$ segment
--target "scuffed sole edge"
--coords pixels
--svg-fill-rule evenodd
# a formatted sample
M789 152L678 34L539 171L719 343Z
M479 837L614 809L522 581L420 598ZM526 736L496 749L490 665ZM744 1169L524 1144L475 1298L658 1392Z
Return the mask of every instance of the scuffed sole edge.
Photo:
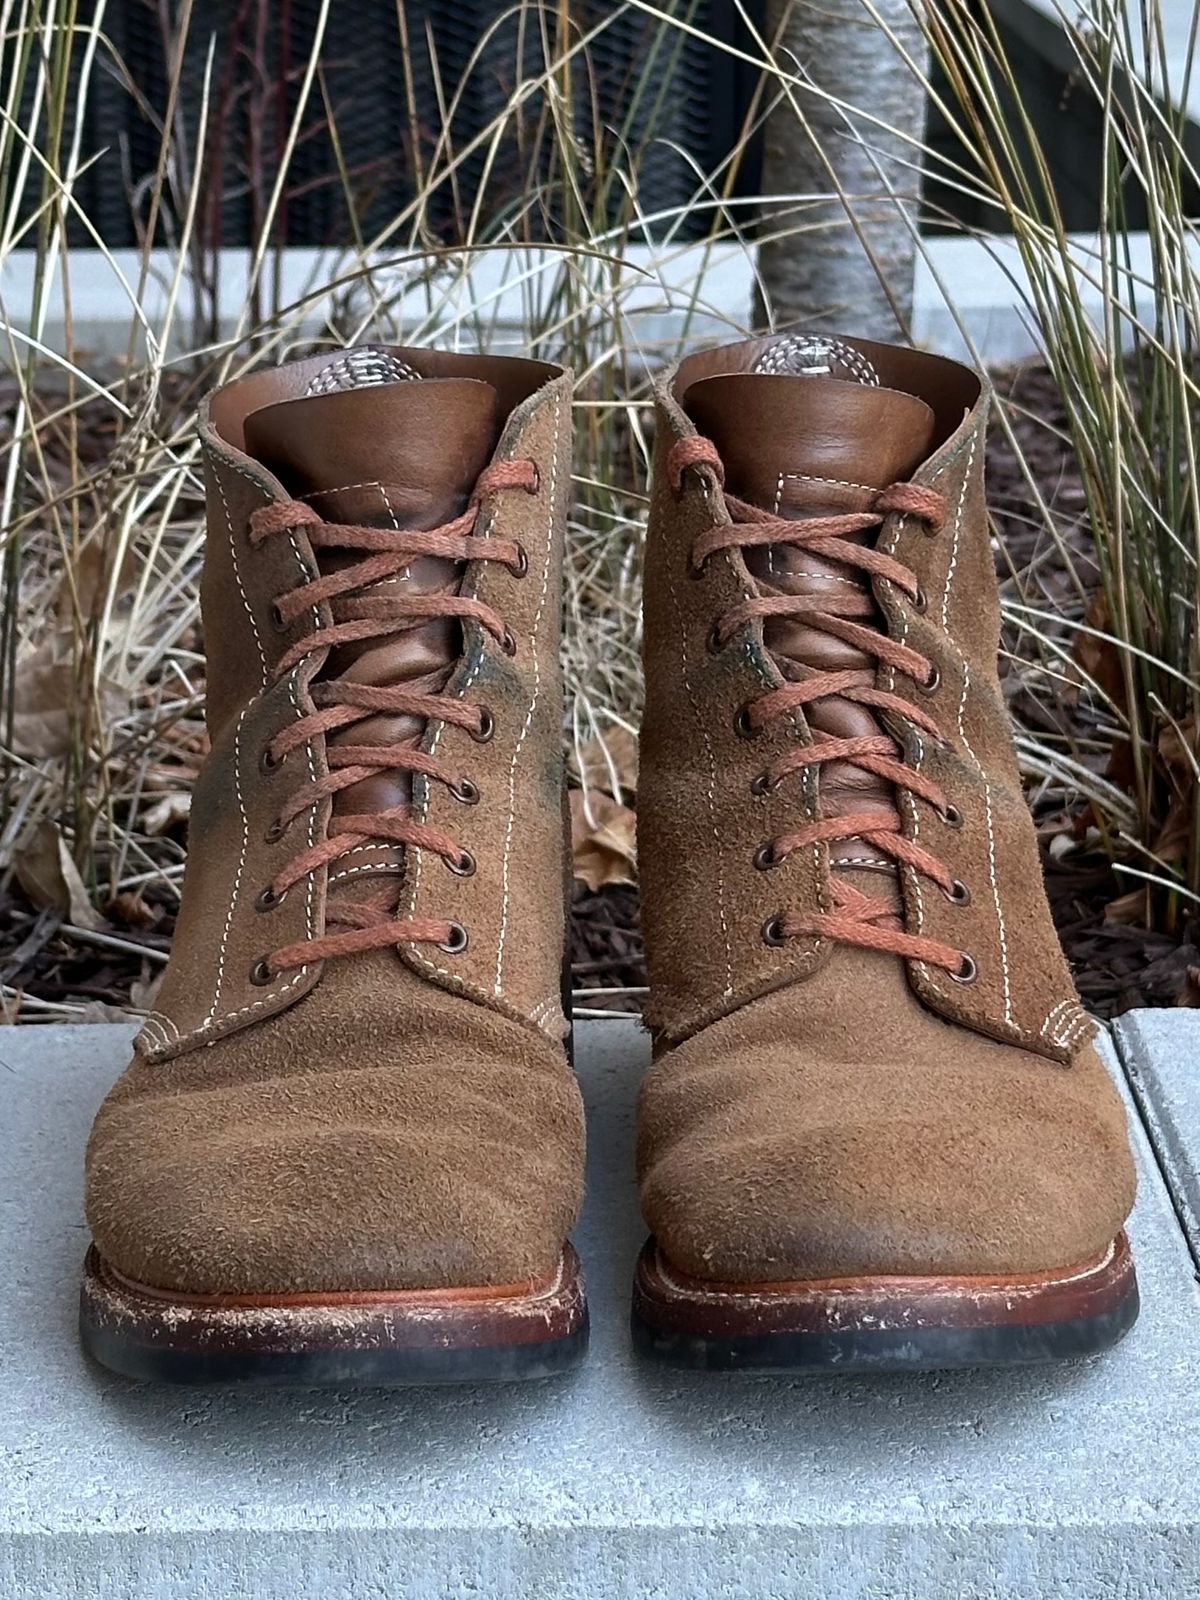
M1060 1273L990 1279L971 1277L882 1277L757 1286L715 1285L685 1276L665 1262L652 1239L642 1251L634 1280L632 1335L638 1351L671 1366L696 1370L793 1373L921 1371L1044 1363L1092 1355L1117 1343L1135 1323L1139 1309L1138 1287L1128 1243L1123 1232L1100 1257Z
M314 1296L238 1301L216 1297L173 1298L123 1279L91 1248L85 1261L80 1306L80 1333L84 1350L104 1367L136 1381L224 1384L396 1386L518 1381L551 1377L571 1370L583 1360L588 1345L589 1323L582 1272L575 1251L567 1245L554 1278L525 1292L475 1290L344 1294L323 1301Z

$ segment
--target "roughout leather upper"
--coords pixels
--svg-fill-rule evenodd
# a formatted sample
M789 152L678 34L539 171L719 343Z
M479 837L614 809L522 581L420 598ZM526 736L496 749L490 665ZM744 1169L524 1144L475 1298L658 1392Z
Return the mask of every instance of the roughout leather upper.
M582 1183L582 1111L564 1052L560 983L565 911L559 646L562 540L570 483L570 376L530 361L401 350L376 354L420 379L344 391L325 381L343 359L332 354L257 373L214 394L201 417L210 516L201 596L208 653L209 757L193 794L188 865L174 948L157 1004L136 1043L134 1062L101 1108L89 1146L87 1210L99 1250L114 1267L149 1284L189 1291L263 1292L503 1283L552 1272L578 1208ZM451 835L476 861L473 875L456 875L439 856L373 841L305 879L265 910L258 895L299 852L322 839L333 807L327 798L303 811L280 838L271 831L284 799L325 773L325 737L318 735L272 770L261 765L266 743L313 708L310 686L323 669L367 683L399 682L441 661L458 636L440 618L360 647L311 654L280 679L273 669L294 640L331 622L324 604L281 629L274 600L322 571L302 529L256 545L248 534L252 512L295 494L329 521L429 529L460 513L484 463L533 458L540 483L486 496L474 531L522 544L528 560L524 576L493 561L466 564L461 588L502 615L518 644L511 656L473 621L461 623L461 652L444 693L493 712L495 735L484 744L451 723L428 723L421 744L478 786L478 803L466 804L420 773L411 779L413 817ZM399 915L461 922L471 939L459 955L419 943L311 964L256 984L254 966L266 953L322 934L331 897L360 895L364 884L395 884ZM409 792L408 775L379 773L357 783L351 811L394 803ZM445 580L442 560L421 556L397 581L420 593ZM383 745L420 727L406 716L372 716L365 741Z
M275 1018L168 1063L137 1056L103 1104L89 1144L87 1216L104 1259L137 1281L187 1292L255 1294L514 1283L553 1272L582 1197L583 1123L578 1091L560 1044L526 1025L429 984L387 951L331 963L318 987Z
M648 1014L661 1051L643 1090L638 1148L643 1207L667 1257L699 1275L748 1281L853 1271L1040 1271L1081 1260L1115 1236L1132 1204L1133 1175L1122 1109L1090 1043L1095 1029L1078 1002L1052 925L997 674L999 607L982 490L987 388L974 373L934 356L852 340L762 339L693 356L661 383L645 581L645 705L639 769L639 858L650 987ZM869 861L860 841L839 841L836 872L869 894L893 896L896 926L970 954L977 981L957 984L943 968L804 936L775 947L762 939L763 922L777 913L826 914L832 905L830 847L818 843L765 872L753 865L758 846L820 816L870 809L880 785L854 767L793 774L772 792L753 793L752 782L795 741L862 734L862 708L834 699L780 719L749 740L736 730L739 708L781 684L790 660L825 670L856 665L789 623L749 623L722 648L712 647L712 623L756 591L761 577L794 594L852 580L808 554L770 575L758 551L721 550L693 577L689 553L697 535L728 520L722 489L707 470L688 471L675 490L664 468L671 445L698 432L719 438L730 490L784 516L861 509L892 472L926 486L945 497L946 524L934 534L911 517L889 515L874 543L914 572L925 603L919 608L884 579L867 579L881 629L925 655L938 670L933 693L881 664L874 683L935 717L944 738L915 740L891 712L878 720L917 770L934 777L962 821L956 828L916 794L899 797L904 835L935 853L971 896L957 905L913 868ZM816 350L802 376L787 354L802 345Z

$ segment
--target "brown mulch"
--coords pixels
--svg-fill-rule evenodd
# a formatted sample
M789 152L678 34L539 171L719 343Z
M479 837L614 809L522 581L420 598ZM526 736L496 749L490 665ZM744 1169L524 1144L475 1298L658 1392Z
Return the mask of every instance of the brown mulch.
M614 884L594 891L578 880L574 885L570 935L573 982L576 991L584 991L578 1002L581 1008L640 1011L645 977L642 938L638 918L638 892L632 884ZM606 988L608 995L594 995L586 991Z
M1125 892L1104 856L1050 850L1055 835L1081 836L1084 818L1057 815L1050 801L1035 808L1052 911L1086 1005L1101 1017L1112 1017L1132 1007L1200 1003L1200 926L1187 927L1180 941L1106 916L1107 907ZM173 931L173 908L144 900L105 907L106 932L131 948L113 949L83 940L51 913L34 914L15 885L0 895L0 983L40 1000L85 1006L84 1020L113 1018L124 1006L146 1004ZM574 985L586 993L583 1008L639 1010L645 981L636 888L621 883L594 890L575 883L570 932ZM1082 574L1094 573L1084 518L1083 491L1068 450L1043 423L1064 421L1054 383L1043 369L1027 368L998 378L998 386L1043 422L1020 418L1015 424L1026 459L1034 465L1040 487L1067 527L1078 524L1070 540ZM995 429L988 450L989 501L1005 550L997 565L1002 584L1011 588L1013 570L1037 573L1038 598L1052 611L1068 580L1038 541L1046 538L1027 513L1028 491L1011 447ZM1004 686L1013 716L1040 735L1062 732L1062 720L1010 670ZM21 1020L38 1020L38 1009L21 1007ZM1006 647L1020 655L1020 638L1006 637Z

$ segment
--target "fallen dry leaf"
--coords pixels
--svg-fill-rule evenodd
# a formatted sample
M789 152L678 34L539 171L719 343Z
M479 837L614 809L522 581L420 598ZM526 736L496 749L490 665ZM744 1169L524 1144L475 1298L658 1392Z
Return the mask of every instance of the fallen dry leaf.
M95 930L104 926L103 920L92 906L85 887L58 825L50 819L43 818L29 831L14 854L14 866L18 882L35 910L53 910L74 926Z
M1171 801L1162 826L1152 843L1152 852L1157 860L1164 863L1183 862L1186 858L1192 833L1195 790L1189 790L1183 797L1177 796Z
M164 796L147 809L142 819L142 827L149 836L160 836L179 823L186 821L190 814L191 794L182 792L173 792Z
M1165 764L1190 784L1195 782L1200 746L1197 734L1197 723L1195 717L1189 717L1178 725L1166 724L1158 735L1158 750Z
M572 790L569 797L571 814L573 863L574 875L594 891L611 884L630 884L636 882L635 816L631 809L598 790L587 792Z
M13 695L13 749L21 757L34 761L60 759L70 750L72 737L72 709L77 699L76 672L73 663L64 655L62 642L51 637L37 646L24 649L18 654ZM115 684L107 680L101 684L99 716L106 721L114 720L125 709L126 700Z
M1104 920L1115 924L1134 926L1144 925L1146 918L1146 907L1147 889L1140 887L1110 901L1105 909Z
M1106 597L1102 590L1098 590L1089 601L1084 620L1086 629L1095 631L1080 631L1076 636L1073 652L1075 660L1084 673L1092 680L1117 708L1123 708L1126 702L1125 683L1119 647L1111 637L1095 637L1109 632L1109 616Z
M622 725L618 724L584 744L578 751L579 775L583 788L589 792L598 790L618 800L636 795L638 776L638 738Z
M133 929L148 929L157 926L161 919L161 912L139 895L131 891L124 891L115 895L105 908L109 920Z

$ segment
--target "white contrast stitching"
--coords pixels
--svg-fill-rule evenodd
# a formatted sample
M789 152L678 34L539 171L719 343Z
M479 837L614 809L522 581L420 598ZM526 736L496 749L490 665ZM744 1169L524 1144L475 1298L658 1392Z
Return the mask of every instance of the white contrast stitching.
M562 997L556 993L541 1001L529 1014L531 1020L541 1023L551 1011L557 1010L561 1012L562 1004Z
M547 597L553 554L553 529L556 501L561 407L556 406L552 448L551 476L549 490L549 520L541 589L531 632L534 685L525 720L518 737L510 764L508 782L509 814L506 829L502 862L502 902L494 985L496 995L502 994L502 976L510 903L510 859L512 838L515 825L515 789L517 765L535 716L541 693L541 678L539 640L541 621Z
M147 1019L155 1019L163 1025L163 1030L170 1029L171 1033L178 1037L179 1030L173 1019L163 1012L155 1009L146 1012Z
M310 872L307 876L306 907L306 925L310 941L315 935L314 902L316 888L314 875ZM298 721L303 715L296 690L296 682L300 668L298 666L289 677L289 693ZM308 842L311 849L316 841L317 807L313 804L309 809ZM304 743L311 784L316 784L317 779L311 739ZM302 973L308 970L307 964L298 971ZM315 606L312 610L315 617L316 611Z
M988 842L989 875L996 911L1000 944L1005 1021L1011 1026L1016 1026L1013 1015L1011 985L1006 926L999 890L996 862L995 836L991 781L987 778L965 731L965 708L970 682L970 668L964 659L962 689L959 702L957 723L959 735L983 784Z
M725 999L733 993L733 977L731 936L727 918L722 843L717 823L717 812L715 795L717 772L714 752L706 721L701 714L691 678L686 625L678 597L674 561L668 553L667 563L668 589L676 619L676 629L680 644L682 676L686 692L704 745L709 773L707 796L711 830L716 844L717 890L718 917L724 941L726 974Z
M241 777L241 739L243 726L250 709L247 705L239 715L235 727L233 746L233 768L234 786L241 825L241 843L230 902L225 919L218 951L217 979L211 1006L204 1020L211 1024L216 1015L224 983L225 965L230 934L236 908L238 904L249 844L249 819L245 808Z
M346 869L340 869L327 877L327 883L331 885L361 874L368 873L400 875L402 869L400 863L394 860L384 860L379 862L362 864Z
M226 918L219 951L217 978L212 1004L202 1024L182 1033L172 1021L174 1040L163 1039L160 1050L180 1045L266 1006L303 980L311 969L311 963L299 968L292 978L251 1004L215 1016L224 983L226 953L249 843L249 821L241 785L241 732L250 708L249 704L239 715L234 736L234 778L243 835L229 912ZM224 464L263 493L263 485L245 469L209 452L213 465L212 477L221 499L228 532L235 581L251 625L264 673L263 688L267 686L269 671L258 626L241 579L232 520L218 468ZM306 892L306 927L309 940L315 936L314 916L315 882L310 874ZM289 543L303 578L312 577L294 536L289 534ZM297 720L303 715L296 692L297 667L289 681L289 694ZM308 840L310 847L315 843L316 810L309 808ZM306 756L311 781L317 781L312 746L307 743ZM314 629L321 625L318 606L309 610Z
M262 668L262 684L267 685L269 670L266 655L253 609L249 601L242 579L237 551L237 544L230 511L217 463L214 458L212 476L222 503L228 535L233 574L237 588L250 623L255 644Z
M948 629L948 611L952 584L956 572L965 502L975 455L978 431L972 438L956 509L950 559L942 598L941 617L942 630Z
M879 492L876 488L850 480L799 472L780 473L780 485L777 493L776 506L777 511L782 495L782 485L785 479L800 482L806 482L835 487L848 488L874 495Z
M331 488L313 491L298 498L307 502L317 498L359 490L383 487L379 480L366 480L361 482L336 486Z

